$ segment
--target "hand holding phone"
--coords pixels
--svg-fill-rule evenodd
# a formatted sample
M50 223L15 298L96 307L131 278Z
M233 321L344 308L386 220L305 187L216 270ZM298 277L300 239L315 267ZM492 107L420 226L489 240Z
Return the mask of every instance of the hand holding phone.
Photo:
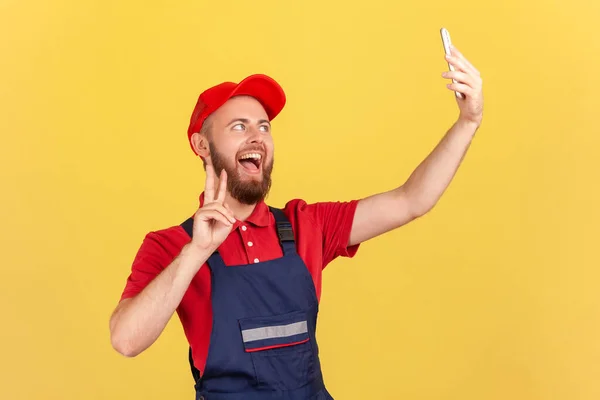
M451 55L451 44L452 44L449 32L446 28L441 28L440 33L441 33L442 41L444 49L446 55ZM464 98L463 94L455 91L455 94L457 98L462 99ZM454 71L455 70L453 66L449 63L448 64L450 71ZM457 83L457 81L453 79L453 83Z

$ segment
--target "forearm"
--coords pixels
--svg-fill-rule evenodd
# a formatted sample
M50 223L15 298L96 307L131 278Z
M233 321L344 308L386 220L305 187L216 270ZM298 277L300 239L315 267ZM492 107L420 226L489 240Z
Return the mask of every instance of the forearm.
M472 122L464 122L459 119L450 129L434 149L413 172L405 184L400 189L407 200L414 215L422 215L433 208L449 185L456 173L465 155L479 126Z
M164 269L143 291L133 298L125 300L117 307L110 320L111 341L114 348L121 354L131 357L138 355L156 341L180 303L193 278L210 255L210 251L197 249L188 243L169 266Z

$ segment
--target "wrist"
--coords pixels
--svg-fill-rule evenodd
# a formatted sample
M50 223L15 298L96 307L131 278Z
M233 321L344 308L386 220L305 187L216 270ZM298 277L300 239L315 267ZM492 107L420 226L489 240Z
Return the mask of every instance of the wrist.
M468 132L472 134L475 134L479 127L481 122L470 119L459 117L455 124L457 128Z
M185 245L182 249L181 254L182 258L194 265L199 269L206 261L216 249L202 247L191 241Z

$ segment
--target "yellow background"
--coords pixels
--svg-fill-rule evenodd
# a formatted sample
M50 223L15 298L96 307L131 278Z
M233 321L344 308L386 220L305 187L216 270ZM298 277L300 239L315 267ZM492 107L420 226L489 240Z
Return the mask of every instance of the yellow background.
M484 122L454 182L437 207L425 217L405 227L364 244L355 259L334 261L325 271L319 336L325 379L335 399L585 400L600 399L599 173L600 37L593 28L600 19L600 3L592 0L487 2L478 0L398 2L298 1L34 1L0 0L0 147L2 264L0 279L0 399L192 399L192 380L187 363L187 345L176 316L156 344L137 358L125 359L111 349L107 322L124 286L134 254L146 232L176 224L194 210L204 179L201 163L189 150L184 132L199 91L222 80L236 80L258 71L275 77L287 91L288 105L274 123L276 162L270 204L280 206L295 196L309 201L354 199L399 186L458 116L455 102L440 75L445 69L439 27L447 26L457 47L482 71L486 98Z

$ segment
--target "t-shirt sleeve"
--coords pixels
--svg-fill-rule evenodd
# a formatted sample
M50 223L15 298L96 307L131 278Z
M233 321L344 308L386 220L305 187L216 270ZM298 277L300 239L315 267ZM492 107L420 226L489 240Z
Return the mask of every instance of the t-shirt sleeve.
M332 261L338 257L347 257L352 258L356 253L359 247L359 244L348 246L353 222L358 200L343 202L320 202L307 205L307 210L315 221L321 228L323 235L323 268Z
M133 297L140 293L148 284L162 272L170 262L169 257L166 250L162 244L158 233L151 232L146 235L133 261L130 274L127 279L125 288L121 296L121 300Z

